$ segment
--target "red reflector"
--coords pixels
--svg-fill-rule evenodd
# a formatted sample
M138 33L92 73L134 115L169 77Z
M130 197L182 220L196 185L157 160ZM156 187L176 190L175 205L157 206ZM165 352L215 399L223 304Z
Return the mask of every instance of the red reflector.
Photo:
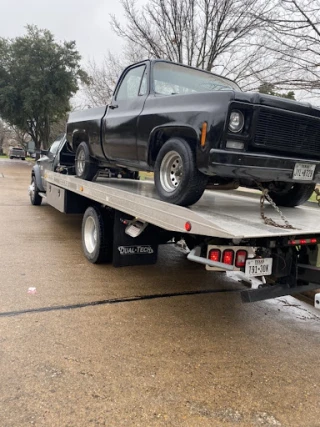
M246 262L247 256L247 251L243 250L238 250L236 254L236 257L235 266L238 268L244 267Z
M189 232L189 230L190 232L192 227L190 222L186 222L185 225L185 230Z
M221 256L221 251L217 249L213 249L211 250L210 250L209 254L209 258L211 261L220 262Z
M310 243L315 244L317 243L317 239L316 238L312 238L310 241Z
M308 242L304 239L300 239L299 242L299 243L303 245L307 243Z
M297 242L295 240L291 240L290 242L289 240L289 244L293 245L297 245Z
M223 253L222 262L229 265L233 265L234 255L234 254L233 250L225 250Z

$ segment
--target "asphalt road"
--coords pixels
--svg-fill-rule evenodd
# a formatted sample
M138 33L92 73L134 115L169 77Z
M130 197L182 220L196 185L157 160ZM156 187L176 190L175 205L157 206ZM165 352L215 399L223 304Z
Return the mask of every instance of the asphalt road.
M82 255L80 236L81 217L66 216L47 206L34 207L29 204L27 191L31 166L19 160L6 161L0 159L0 427L30 426L197 426L293 426L313 427L320 426L320 368L320 313L308 304L289 297L258 303L243 305L237 292L227 293L220 291L239 289L238 285L219 275L204 271L202 267L186 261L182 254L169 247L161 248L158 264L154 266L115 269L110 266L93 266ZM130 297L210 289L213 293L130 301ZM36 293L28 293L28 288L36 288Z

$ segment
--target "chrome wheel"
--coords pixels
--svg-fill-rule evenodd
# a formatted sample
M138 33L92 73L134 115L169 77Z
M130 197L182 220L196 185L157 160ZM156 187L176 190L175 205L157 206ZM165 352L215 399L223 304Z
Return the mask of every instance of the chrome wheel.
M161 163L160 170L160 179L161 185L164 190L168 192L172 192L176 190L179 186L183 175L183 164L181 156L175 151L169 151L164 157Z
M86 159L85 153L83 149L80 149L78 153L76 161L76 165L78 173L78 175L82 175L84 171L85 167Z
M90 215L86 220L84 230L84 241L87 251L91 254L93 253L96 247L97 243L97 233L96 224L94 220Z

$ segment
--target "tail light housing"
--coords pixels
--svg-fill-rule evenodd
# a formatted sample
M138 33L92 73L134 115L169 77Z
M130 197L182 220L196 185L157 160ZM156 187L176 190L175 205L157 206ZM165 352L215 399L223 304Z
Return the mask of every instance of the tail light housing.
M221 258L221 251L218 249L212 249L211 251L210 249L209 255L209 259L212 261L216 262L220 262Z
M229 265L233 265L234 259L234 251L232 250L224 250L222 258L222 262Z
M248 254L246 250L238 250L236 254L235 266L238 268L242 268L245 267L246 261Z

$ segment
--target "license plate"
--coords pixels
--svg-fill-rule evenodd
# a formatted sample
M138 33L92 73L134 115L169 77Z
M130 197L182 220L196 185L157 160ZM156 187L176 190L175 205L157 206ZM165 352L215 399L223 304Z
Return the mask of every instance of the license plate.
M299 180L303 180L308 181L313 179L315 169L316 165L312 164L308 164L296 163L294 168L293 175L293 179Z
M264 276L271 275L272 273L272 258L262 258L264 259L259 259L247 260L246 263L245 270L245 274L248 276Z

